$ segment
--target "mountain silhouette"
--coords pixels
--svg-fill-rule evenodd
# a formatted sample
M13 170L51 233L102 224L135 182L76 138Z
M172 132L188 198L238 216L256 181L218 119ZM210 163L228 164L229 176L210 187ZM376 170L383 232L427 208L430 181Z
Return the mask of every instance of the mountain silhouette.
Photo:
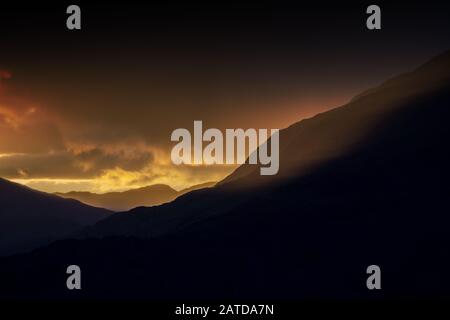
M0 204L1 208L0 219L0 254L8 254L31 249L68 235L107 216L110 212L107 210L90 207L74 200L64 199L56 196L33 190L29 188L0 178Z
M393 78L386 81L378 87L370 89L354 97L350 103L332 110L301 121L280 132L280 169L278 174L274 176L260 176L259 167L254 165L244 165L239 167L228 177L218 184L223 185L238 180L233 187L257 186L268 182L272 184L278 180L284 180L305 175L321 165L348 153L366 143L369 136L376 133L379 125L383 125L386 120L397 112L402 112L421 97L439 90L447 84L450 67L449 52L446 52L413 71Z
M448 186L450 175L448 144L450 136L450 50L411 72L391 79L357 96L346 105L299 122L280 132L280 170L277 176L261 176L257 165L243 165L213 188L192 191L167 204L114 214L83 230L76 239L60 241L27 255L0 259L0 275L16 274L15 278L7 277L0 290L0 296L10 297L119 298L240 298L263 299L335 298L441 298L450 296L450 250ZM89 272L84 281L88 284L82 291L70 292L65 288L65 278L57 279L73 261ZM374 264L380 266L382 273L382 290L367 290L367 267Z
M56 193L56 195L66 198L70 198L75 199L92 206L104 208L115 211L125 211L136 207L145 206L153 206L172 201L177 197L183 194L194 190L213 186L216 183L210 182L192 186L186 189L179 191L175 190L169 186L162 184L157 184L135 189L128 190L123 192L112 192L99 194L88 192L78 192Z
M133 214L118 213L98 223L85 232L89 236L100 237L116 235L139 236L143 237L159 235L174 232L198 220L226 212L248 199L247 191L251 193L295 181L314 173L334 162L348 157L352 154L366 154L369 150L379 146L381 138L391 142L397 132L386 134L390 119L411 113L422 100L434 98L447 89L450 66L450 52L446 52L410 73L404 74L387 81L378 87L367 91L361 94L346 105L301 121L285 129L280 131L280 165L279 174L272 176L262 176L258 165L242 165L212 189L198 191L179 198L174 202L152 208L137 208L129 212ZM426 147L436 141L437 137L424 142L424 135L431 130L427 128L424 132L412 131L411 139L405 142L417 144L414 139L426 143ZM427 127L428 123L419 122L412 127L407 127L397 134L404 134L420 125ZM383 150L371 160L389 162ZM399 156L405 157L407 152L402 150L409 144L405 144L397 147ZM430 103L432 110L438 109Z

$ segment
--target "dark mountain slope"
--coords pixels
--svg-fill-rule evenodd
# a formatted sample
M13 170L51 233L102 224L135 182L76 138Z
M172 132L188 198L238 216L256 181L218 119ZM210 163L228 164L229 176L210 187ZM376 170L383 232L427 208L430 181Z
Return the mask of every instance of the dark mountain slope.
M86 233L95 236L112 234L146 236L142 239L125 237L62 241L29 254L0 260L0 276L6 279L0 289L0 297L46 297L197 298L450 298L450 250L448 184L450 173L448 148L450 108L449 52L431 63L438 79L423 83L428 88L410 88L411 83L420 83L419 78L431 72L425 66L410 74L393 80L388 86L375 89L343 107L297 124L282 132L282 152L280 177L259 177L250 166L245 166L216 188L191 192L166 205L117 214L99 223ZM65 290L65 267L76 262L84 271L84 290L77 292ZM382 272L382 291L369 291L366 287L366 267L372 264L380 265ZM371 125L351 143L341 140L350 132L358 133L358 122ZM301 156L303 147L308 155L304 161Z
M64 199L56 196L33 190L24 186L0 179L0 254L8 254L37 247L51 241L68 235L107 216L110 212L106 210L90 207L74 200Z
M179 196L190 192L196 190L207 188L210 188L216 185L217 182L205 182L207 183L203 183L191 186L191 187L186 188L179 191Z
M447 86L450 79L450 51L435 58L413 71L388 80L376 88L367 91L357 96L348 104L294 124L280 133L280 172L275 176L260 176L258 167L253 165L243 165L218 185L225 184L233 181L240 180L234 187L255 186L300 176L309 172L321 164L345 154L365 142L366 136L372 134L376 128L395 112L400 112L411 103L415 103L417 98L430 94ZM247 179L239 179L244 176Z

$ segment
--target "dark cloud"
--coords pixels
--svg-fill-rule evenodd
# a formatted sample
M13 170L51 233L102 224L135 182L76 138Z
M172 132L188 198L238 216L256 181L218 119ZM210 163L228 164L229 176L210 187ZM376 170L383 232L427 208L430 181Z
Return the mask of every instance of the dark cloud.
M130 171L137 171L141 170L146 166L152 164L154 157L151 152L134 152L130 154L120 151L113 153L108 153L101 149L96 148L76 154L68 151L38 154L15 154L0 157L0 176L12 179L22 178L31 179L47 178L70 179L81 179L94 178L102 174L108 170L117 168Z
M142 169L146 166L152 164L154 160L154 155L150 152L144 152L135 150L126 152L123 150L119 150L114 153L108 153L98 147L75 155L75 160L89 167L91 171L97 172L103 170L116 168L117 167L129 171L138 171Z

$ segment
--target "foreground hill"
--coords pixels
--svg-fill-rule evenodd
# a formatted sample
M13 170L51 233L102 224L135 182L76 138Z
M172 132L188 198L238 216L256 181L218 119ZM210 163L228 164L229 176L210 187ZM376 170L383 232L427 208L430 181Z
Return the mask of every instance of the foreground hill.
M30 254L0 260L0 276L15 274L15 278L7 277L0 290L0 297L28 297L177 298L400 298L450 298L450 251L448 186L450 175L450 157L447 147L450 136L450 51L412 72L393 79L360 95L344 106L297 123L280 133L280 175L273 177L259 176L257 166L242 166L216 187L191 192L165 205L115 214L84 230L83 236L91 239L61 241ZM83 291L69 292L65 287L64 268L76 262L86 271ZM382 291L369 291L366 287L366 267L373 264L379 265L382 271Z
M92 206L104 208L114 211L124 211L143 206L153 206L169 202L181 195L196 189L211 187L215 184L214 181L202 184L196 185L178 192L169 186L162 184L153 185L135 189L128 190L123 192L112 192L99 194L88 192L78 192L56 193L56 195L66 198L70 198L75 199Z
M29 188L0 178L0 254L5 254L14 253L18 251L27 250L46 244L51 241L73 233L86 226L94 223L110 214L108 210L100 209L91 207L74 200L64 199L56 196L33 190Z

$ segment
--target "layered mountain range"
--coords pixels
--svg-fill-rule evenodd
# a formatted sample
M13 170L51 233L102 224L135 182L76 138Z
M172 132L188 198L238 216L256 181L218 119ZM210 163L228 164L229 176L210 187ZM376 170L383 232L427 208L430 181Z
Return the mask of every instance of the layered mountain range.
M257 165L243 165L214 187L189 192L166 204L112 214L77 233L72 240L59 241L29 254L0 259L0 277L4 278L0 296L10 297L77 298L239 298L263 299L334 298L424 298L450 296L450 251L448 185L450 176L448 144L450 136L450 52L446 52L411 72L391 79L378 86L360 94L345 105L294 124L280 132L280 170L277 176L261 176ZM75 292L66 290L64 274L67 265L79 264L85 272L83 290ZM380 266L382 273L383 291L371 291L366 288L367 267L374 264Z

